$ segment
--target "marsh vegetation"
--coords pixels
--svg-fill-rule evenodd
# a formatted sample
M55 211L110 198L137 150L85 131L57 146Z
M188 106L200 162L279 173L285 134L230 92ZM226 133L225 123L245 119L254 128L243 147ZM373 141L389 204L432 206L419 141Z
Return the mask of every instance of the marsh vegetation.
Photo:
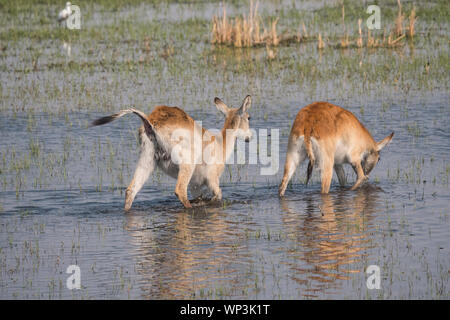
M368 31L364 24L368 16L362 1L260 1L226 2L227 21L243 28L253 7L252 23L259 21L259 34L255 31L249 39L243 31L239 42L233 34L229 44L214 40L214 23L224 22L224 7L217 1L160 2L122 1L77 1L82 13L81 31L59 27L55 17L65 4L45 0L36 2L0 1L0 298L77 299L102 298L245 298L304 299L312 298L403 299L416 298L449 299L449 210L450 139L449 78L449 1L401 2L401 13L397 0L380 0L382 30ZM138 118L124 118L104 128L87 128L92 119L133 105L149 113L155 104L179 105L207 128L219 128L224 121L212 102L216 95L236 107L245 95L252 94L251 127L280 129L280 164L284 164L287 139L293 119L300 108L314 101L329 101L352 111L378 140L395 130L394 142L384 150L368 184L355 192L340 188L334 179L329 196L320 196L320 178L316 174L308 186L304 186L306 167L299 167L282 201L276 196L283 168L274 176L261 176L256 165L230 165L222 177L224 202L183 209L173 193L175 181L156 171L136 198L132 211L123 214L124 190L131 179L138 157ZM73 263L81 267L82 290L71 291L66 288L66 268ZM365 268L376 263L382 271L381 290L367 290ZM350 168L346 169L350 184L355 178Z

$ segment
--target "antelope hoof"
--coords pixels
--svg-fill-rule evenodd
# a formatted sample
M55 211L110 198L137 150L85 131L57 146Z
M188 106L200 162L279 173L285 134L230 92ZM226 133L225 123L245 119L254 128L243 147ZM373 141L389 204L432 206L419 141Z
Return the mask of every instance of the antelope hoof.
M127 190L126 193L125 205L124 209L125 211L129 211L132 205L134 199L133 198L130 190Z
M185 201L187 202L183 203L184 207L187 208L192 208L192 206L190 202L189 201Z
M352 186L350 190L352 190L352 191L357 189L358 188L369 179L367 178L369 177L365 176L362 178L357 180L355 184Z

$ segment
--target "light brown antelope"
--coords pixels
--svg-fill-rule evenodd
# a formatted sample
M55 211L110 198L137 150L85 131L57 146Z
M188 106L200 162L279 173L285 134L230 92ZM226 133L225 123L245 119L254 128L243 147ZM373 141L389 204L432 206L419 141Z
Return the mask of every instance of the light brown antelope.
M213 200L219 200L223 197L219 184L219 180L224 170L226 161L233 152L236 138L241 138L248 142L252 136L252 132L249 127L249 115L247 111L251 105L251 97L247 95L240 108L229 108L218 98L213 99L215 104L225 117L225 122L220 133L214 134L203 128L181 109L177 107L157 106L148 116L141 111L134 109L125 109L116 114L95 120L92 124L94 126L106 124L127 114L133 113L139 116L143 123L139 130L141 153L133 178L126 191L125 210L129 210L135 197L146 181L156 165L164 172L177 180L175 194L186 208L192 207L188 197L187 191L188 185L192 196L196 198L201 196L203 187L208 188L213 194Z
M393 132L388 136L379 142L375 141L371 135L352 113L338 106L325 102L315 102L301 109L297 115L290 133L287 152L283 179L279 187L279 195L283 196L290 180L298 165L302 163L308 156L309 160L306 184L309 180L315 164L321 169L321 193L329 193L334 167L341 187L347 184L343 164L348 163L352 166L357 175L357 179L351 190L358 188L366 179L380 159L379 154L380 150L390 142L394 134Z

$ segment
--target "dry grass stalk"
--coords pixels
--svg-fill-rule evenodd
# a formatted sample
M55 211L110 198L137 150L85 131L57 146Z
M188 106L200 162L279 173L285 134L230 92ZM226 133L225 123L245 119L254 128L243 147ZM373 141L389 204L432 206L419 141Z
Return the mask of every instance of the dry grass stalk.
M278 18L270 22L269 28L265 28L261 18L258 14L259 1L255 3L251 0L248 16L237 17L233 19L227 17L226 7L223 6L222 17L213 16L212 23L212 34L211 43L223 44L238 47L245 47L260 46L264 45L277 46L282 42L293 41L300 42L308 37L306 26L302 22L302 33L300 29L293 36L279 35L277 29ZM417 19L415 6L412 9L409 16L409 25L405 35L404 22L405 18L402 12L402 7L401 0L397 0L398 6L398 13L395 22L394 31L393 29L386 40L386 30L384 31L383 38L378 39L371 34L371 30L367 30L367 48L384 47L389 47L401 44L400 40L407 36L412 38L415 33L415 23ZM346 48L350 46L352 42L346 29L345 18L345 7L342 5L342 22L344 35L341 39L340 44L340 48ZM361 49L364 45L362 30L362 19L358 19L358 30L359 34L356 40L356 46ZM319 34L317 48L324 49L326 45L321 34Z
M295 39L297 42L301 42L302 38L302 34L301 34L300 30L298 30L296 36L295 35Z
M348 39L348 35L345 35L342 39L340 44L341 48L346 48L350 45L350 41Z
M253 29L254 39L255 43L261 43L262 41L260 31L259 19L256 19L254 22L254 31Z
M359 33L359 37L357 41L357 47L361 48L363 46L362 31L361 27L362 19L359 19L358 22Z
M272 20L271 29L271 39L272 45L277 46L279 43L279 39L277 35L276 26L279 19L278 16L273 22Z
M403 44L399 41L406 37L403 26L404 16L402 13L402 7L401 0L397 0L398 6L398 12L397 16L395 20L395 26L393 31L389 33L387 40L386 37L386 28L384 31L383 38L381 41L372 37L369 29L368 31L367 48L382 47L392 47L397 46ZM409 20L409 26L408 35L412 37L414 34L414 24L416 20L415 12L415 8L413 8L410 15ZM360 32L360 39L361 37L361 30ZM359 40L358 41L358 47L359 45Z
M308 34L306 30L305 24L302 22L303 33L305 38L308 38Z
M227 7L223 6L223 13L222 26L221 31L222 29L221 36L222 34L221 42L226 42L231 41L232 27L228 22L228 20L226 17L226 8Z
M409 18L409 23L408 36L411 38L413 38L415 33L415 24L417 20L416 12L415 10L415 6L413 6L413 8L411 11Z
M391 46L392 40L392 36L390 33L387 40L387 45L390 46Z
M403 33L403 26L404 16L402 13L402 6L400 0L397 0L397 1L399 8L398 14L396 19L395 22L395 33L397 37L401 36Z
M242 43L241 28L241 20L240 18L236 18L235 20L234 33L234 46L237 47L242 47Z
M212 21L213 25L212 32L212 37L211 42L214 43L226 43L231 41L232 33L232 26L228 21L226 13L226 8L224 5L223 8L222 18L220 20L217 16L213 16Z
M404 34L400 36L393 40L392 41L391 35L389 35L388 40L388 46L394 46L401 40L405 37L405 34Z
M322 39L321 33L319 33L318 40L318 48L319 50L324 49L325 45L324 41Z
M273 60L276 56L276 55L272 49L271 50L267 44L266 43L266 48L267 56L268 60Z
M297 42L300 42L308 37L308 35L306 29L306 28L303 22L302 23L302 31L300 30L300 26L299 28L296 35L294 37ZM303 30L303 34L302 32Z
M348 35L346 31L345 20L345 8L343 4L342 9L342 22L343 26L344 36L341 41L341 47L344 48L348 47L349 45Z
M222 17L213 16L212 23L212 35L211 42L213 43L231 45L238 47L249 47L264 44L270 44L276 46L279 44L280 40L276 30L276 26L279 19L278 18L272 22L270 32L265 29L261 35L261 18L257 12L259 3L254 4L253 0L250 3L250 7L248 16L239 17L232 19L227 18L225 5L223 9Z

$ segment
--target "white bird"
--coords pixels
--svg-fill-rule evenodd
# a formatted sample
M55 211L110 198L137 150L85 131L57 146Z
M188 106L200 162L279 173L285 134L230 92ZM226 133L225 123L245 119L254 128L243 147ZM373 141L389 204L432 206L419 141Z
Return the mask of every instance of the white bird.
M71 55L71 44L64 41L63 44L63 48L67 55L68 56L70 57Z
M72 13L71 7L71 3L67 1L65 9L61 10L59 13L58 18L58 22L61 22L66 20Z

